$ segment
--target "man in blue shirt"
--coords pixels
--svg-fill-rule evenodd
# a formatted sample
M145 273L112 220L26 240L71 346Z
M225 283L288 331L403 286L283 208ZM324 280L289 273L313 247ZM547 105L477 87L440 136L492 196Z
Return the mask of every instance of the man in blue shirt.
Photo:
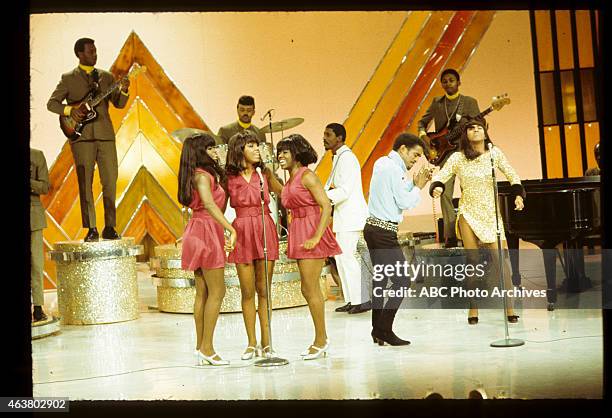
M431 178L432 171L424 167L416 174L412 180L407 178L407 172L424 153L426 146L423 140L410 133L402 133L395 140L392 151L375 162L370 184L369 215L364 228L364 234L374 271L373 280L372 338L375 343L383 346L385 342L391 345L409 345L409 341L401 339L393 333L392 326L396 313L403 299L397 291L410 286L410 280L402 275L394 268L400 263L404 263L405 259L397 238L398 223L402 221L403 211L417 206L420 201L420 191ZM387 289L389 281L392 285ZM384 303L386 295L389 299Z

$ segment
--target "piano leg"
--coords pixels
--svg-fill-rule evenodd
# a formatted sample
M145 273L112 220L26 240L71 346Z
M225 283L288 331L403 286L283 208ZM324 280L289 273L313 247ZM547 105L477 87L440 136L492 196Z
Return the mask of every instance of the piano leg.
M521 284L521 279L519 267L519 253L518 249L519 245L519 236L507 234L506 237L509 250L510 262L512 269L512 282L514 286L519 287Z
M547 286L547 298L548 304L547 308L550 312L554 310L554 305L557 301L556 274L556 257L557 253L555 247L557 243L551 242L544 242L541 248L542 248Z
M586 276L584 265L584 255L581 240L577 239L564 243L564 253L567 275L565 282L565 287L568 292L581 292L592 287L590 278Z

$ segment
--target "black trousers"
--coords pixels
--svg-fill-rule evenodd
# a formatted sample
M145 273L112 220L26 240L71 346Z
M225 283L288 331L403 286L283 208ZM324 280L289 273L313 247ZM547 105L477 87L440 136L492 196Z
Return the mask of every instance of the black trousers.
M394 271L392 274L384 274L381 280L377 280L373 275L372 286L372 325L373 329L384 332L388 331L392 331L393 322L397 311L402 303L403 297L389 297L386 301L381 297L383 289L389 289L398 290L403 287L410 287L410 280ZM391 265L395 267L398 261L402 264L406 261L397 238L397 233L379 227L366 224L363 232L370 256L373 269L377 266Z

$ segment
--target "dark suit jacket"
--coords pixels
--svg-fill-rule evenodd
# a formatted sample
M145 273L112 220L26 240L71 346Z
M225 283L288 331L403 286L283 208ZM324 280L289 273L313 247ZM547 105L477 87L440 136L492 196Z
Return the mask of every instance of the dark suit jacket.
M226 144L228 143L230 138L237 133L244 131L245 130L237 121L230 124L220 127L217 136L219 140ZM265 142L265 134L261 133L260 129L255 126L251 124L247 129L255 133L260 142Z
M447 124L447 119L444 100L445 100L445 96L439 96L434 99L424 115L418 122L418 128L419 132L426 131L431 120L433 119L435 123L435 130L438 131L442 130ZM479 114L480 112L477 101L473 97L460 95L462 101L460 110L458 113L463 117L473 117ZM454 103L452 108L448 109L450 111L454 110Z
M78 67L73 70L62 75L60 81L51 96L47 104L48 110L59 115L64 115L64 111L65 105L81 101L91 89L92 77ZM85 125L83 129L82 134L76 141L97 140L115 140L115 134L108 110L109 100L117 108L123 108L126 104L129 97L121 93L118 88L115 92L101 102L95 109L98 115L97 118ZM99 76L99 87L98 92L102 92L107 90L115 80L113 75L107 71L97 69ZM67 103L62 103L65 99Z
M45 157L42 151L30 148L30 194L31 198L30 203L30 221L31 231L39 230L46 227L45 210L40 200L40 195L48 193L49 189L49 175Z

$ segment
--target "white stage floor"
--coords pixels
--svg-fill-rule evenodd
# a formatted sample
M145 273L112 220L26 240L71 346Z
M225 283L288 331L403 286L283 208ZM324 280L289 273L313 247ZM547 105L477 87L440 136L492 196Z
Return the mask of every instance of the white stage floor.
M240 361L240 355L247 344L241 313L221 314L215 337L215 348L222 357L231 361L231 365L223 367L197 366L194 355L195 335L192 315L160 313L147 307L157 304L147 264L139 264L140 318L129 322L90 326L63 326L59 334L32 342L34 397L66 396L73 400L163 400L336 399L421 399L429 389L447 398L465 399L470 390L482 386L489 396L530 399L555 398L603 398L603 344L601 310L518 310L520 322L510 325L510 336L526 340L525 346L510 348L490 348L490 342L504 337L503 318L500 311L480 310L480 323L472 327L466 323L467 310L399 310L393 330L413 343L406 347L377 346L371 342L370 312L357 315L334 312L334 308L343 305L341 301L326 301L326 318L331 345L330 354L326 359L303 361L298 354L312 342L313 330L306 306L273 311L273 342L278 355L289 360L289 365L273 368L261 368L252 365L252 361ZM53 310L54 294L46 293L47 304Z

